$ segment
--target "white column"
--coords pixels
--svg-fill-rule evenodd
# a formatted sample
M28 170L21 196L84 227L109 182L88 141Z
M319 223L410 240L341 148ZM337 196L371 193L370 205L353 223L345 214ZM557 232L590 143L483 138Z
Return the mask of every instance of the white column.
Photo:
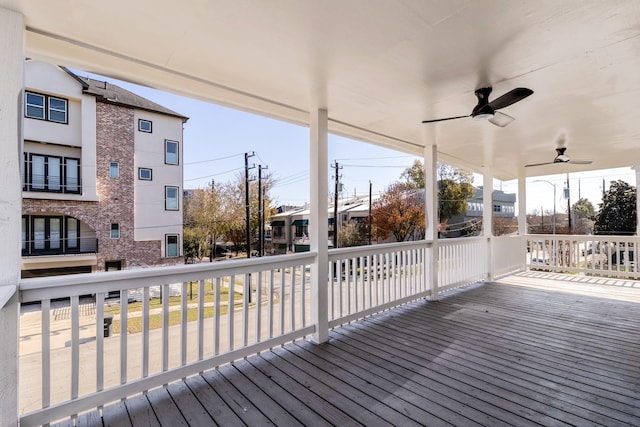
M425 240L432 241L431 254L429 261L429 267L428 271L431 276L426 278L431 284L431 300L438 300L438 263L439 259L438 238L438 226L439 222L438 213L438 195L437 172L437 145L427 145L424 150L425 197L425 224L426 228L425 233Z
M22 107L24 56L24 27L23 16L16 12L0 8L0 68L2 75L0 82L0 149L0 180L3 189L0 195L0 233L2 240L0 247L0 334L2 344L0 346L0 425L18 425L18 345L19 307L17 291L20 275L21 233L21 220L22 202L21 195Z
M310 250L317 253L317 258L311 269L311 300L312 320L317 329L313 339L317 343L327 342L328 338L328 278L329 274L328 251L328 115L326 110L317 110L311 112L310 123L310 222L309 226L310 242Z
M640 182L640 165L637 165L632 167L635 171L635 183L637 195L636 200L636 209L637 219L636 232L636 236L640 236L640 197L638 197L638 190Z
M487 281L494 281L493 261L493 241L492 236L493 214L493 177L489 168L485 168L483 172L483 235L487 240L487 244L486 248L487 254L487 272L488 270Z
M523 170L522 170L518 177L518 191L517 195L518 205L518 233L521 240L521 269L525 271L527 258L527 252L526 248L527 244L527 235L528 233L526 215L526 177Z

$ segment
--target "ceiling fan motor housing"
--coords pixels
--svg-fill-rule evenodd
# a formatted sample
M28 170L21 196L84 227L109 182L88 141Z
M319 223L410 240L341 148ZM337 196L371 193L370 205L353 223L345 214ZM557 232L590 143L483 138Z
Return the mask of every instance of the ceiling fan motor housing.
M479 120L492 118L495 114L494 110L489 104L489 96L492 91L492 87L486 87L484 88L480 88L475 91L475 94L478 99L478 104L474 108L471 114L472 118Z

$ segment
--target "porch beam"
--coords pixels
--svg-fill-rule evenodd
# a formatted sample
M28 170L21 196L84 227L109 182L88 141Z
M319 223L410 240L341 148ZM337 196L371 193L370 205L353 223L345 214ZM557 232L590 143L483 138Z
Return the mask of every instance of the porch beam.
M0 181L4 187L0 198L0 233L3 237L3 242L0 246L0 257L2 264L0 271L0 335L2 342L0 349L0 412L3 425L18 425L18 336L19 314L18 288L20 276L21 218L22 205L21 192L22 110L24 55L24 22L22 14L0 7L0 53L0 68L2 75L0 82L0 157Z
M425 273L429 275L426 282L431 284L431 300L438 300L438 261L439 257L438 240L438 226L439 222L438 213L437 150L437 145L427 145L424 149L425 200L425 240L433 242L430 250L431 256L428 257L429 267ZM427 250L427 256L430 251Z
M487 280L492 282L495 278L493 267L493 243L492 239L493 211L493 176L490 168L485 167L483 171L483 235L487 241L487 249L486 253L487 257Z
M313 340L317 343L322 343L328 341L328 278L329 274L328 253L328 115L327 110L319 109L311 112L310 117L310 219L309 223L310 245L310 251L317 253L316 260L311 267L311 301L312 321L316 328Z

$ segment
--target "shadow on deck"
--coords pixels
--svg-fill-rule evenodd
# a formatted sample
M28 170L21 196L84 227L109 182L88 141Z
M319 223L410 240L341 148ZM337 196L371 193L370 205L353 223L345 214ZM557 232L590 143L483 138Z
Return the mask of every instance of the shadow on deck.
M439 302L418 301L333 330L328 343L318 346L302 340L189 378L106 407L102 415L96 411L78 416L77 425L159 425L164 426L261 425L429 425L488 426L511 425L640 425L640 282L532 272L509 276L494 283L474 286L443 297Z

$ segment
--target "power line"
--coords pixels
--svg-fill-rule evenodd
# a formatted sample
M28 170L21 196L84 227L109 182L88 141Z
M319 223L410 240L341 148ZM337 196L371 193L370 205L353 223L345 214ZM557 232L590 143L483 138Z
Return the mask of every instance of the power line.
M229 155L229 156L211 159L203 160L194 162L184 163L184 166L206 163L211 162L228 159L230 158L242 156L245 153L236 153L238 154Z

